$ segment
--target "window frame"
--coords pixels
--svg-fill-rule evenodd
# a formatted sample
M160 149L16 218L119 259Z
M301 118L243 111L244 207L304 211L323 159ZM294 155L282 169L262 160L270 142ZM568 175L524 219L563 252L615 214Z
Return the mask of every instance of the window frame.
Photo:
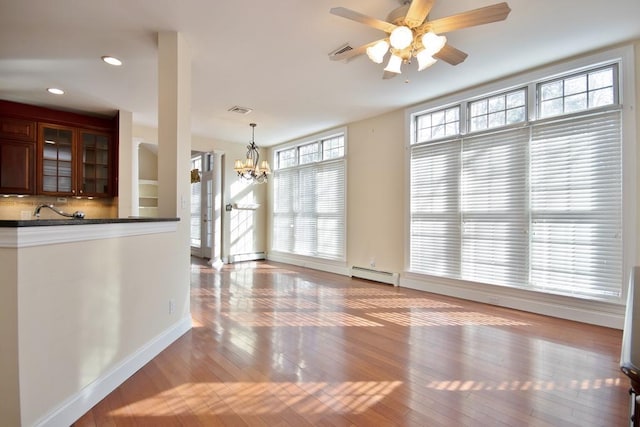
M272 150L273 165L279 166L277 162L279 153L287 150L296 149L296 164L282 168L276 167L273 172L275 178L279 171L289 172L300 171L304 169L322 169L323 165L341 163L344 175L343 180L344 185L343 192L343 226L341 239L342 247L342 255L337 258L327 258L310 255L297 254L293 252L285 252L274 249L274 231L276 214L275 209L275 202L271 203L270 214L269 235L268 244L270 253L277 254L275 258L283 258L291 261L304 262L309 259L313 259L328 265L336 265L342 267L346 261L347 253L347 203L348 199L347 190L348 186L347 181L348 174L347 167L348 135L346 127L340 127L309 136L305 138L292 141L275 146ZM342 156L324 159L324 150L323 143L337 137L342 137ZM308 146L314 143L318 145L318 153L320 158L316 161L305 163L300 163L300 147ZM269 182L271 200L276 200L275 185L272 178ZM319 215L326 217L328 215Z
M621 296L617 304L623 304L626 299L626 285L630 269L634 264L636 249L636 228L635 223L636 201L636 166L634 160L636 156L635 134L636 128L636 118L633 106L625 104L625 99L635 100L635 63L633 46L625 46L559 63L471 89L467 91L430 101L405 110L406 137L405 142L405 186L407 193L405 204L405 255L404 266L405 276L411 280L424 280L430 276L410 271L411 253L411 199L410 195L411 169L411 151L416 145L416 116L455 104L469 102L496 94L508 92L519 87L527 87L527 127L532 122L543 122L549 120L555 120L565 116L557 116L541 119L537 118L538 111L536 85L544 81L548 81L582 73L589 70L593 71L617 63L618 87L615 96L618 101L618 105L599 107L582 111L577 114L609 110L613 108L621 109L622 118L622 234L622 250L623 280L621 284ZM500 127L469 133L466 116L460 137L505 130L522 124ZM466 283L462 280L442 279L446 283L450 282L455 286L464 286L473 289L477 284ZM420 144L439 143L440 141L427 141ZM467 114L466 108L462 108L462 114ZM554 294L544 294L552 299ZM495 286L491 286L491 292L495 292Z

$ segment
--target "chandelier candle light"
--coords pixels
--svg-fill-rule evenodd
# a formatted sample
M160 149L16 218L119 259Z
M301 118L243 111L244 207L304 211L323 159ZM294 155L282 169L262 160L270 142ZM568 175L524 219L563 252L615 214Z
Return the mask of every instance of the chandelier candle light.
M246 159L242 160L236 160L234 164L234 169L240 178L245 180L259 183L263 183L267 181L267 177L271 172L270 166L266 160L259 162L259 153L258 148L255 143L255 131L256 123L250 123L252 130L252 139L247 148L248 149Z

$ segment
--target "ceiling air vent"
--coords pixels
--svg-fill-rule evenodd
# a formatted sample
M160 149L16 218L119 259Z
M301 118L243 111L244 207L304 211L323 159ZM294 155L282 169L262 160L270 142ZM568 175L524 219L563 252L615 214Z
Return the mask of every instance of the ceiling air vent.
M236 106L232 107L227 111L245 115L250 113L253 110L251 108Z
M331 52L329 54L330 57L349 51L353 50L352 45L351 47L349 43L346 43L343 45Z

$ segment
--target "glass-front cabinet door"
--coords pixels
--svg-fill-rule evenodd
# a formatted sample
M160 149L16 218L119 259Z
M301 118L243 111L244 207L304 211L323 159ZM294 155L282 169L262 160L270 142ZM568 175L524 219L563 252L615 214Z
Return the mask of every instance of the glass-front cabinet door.
M74 146L74 133L72 128L54 125L40 125L39 151L41 163L40 176L38 181L40 194L61 195L75 195L74 176L75 169L73 160Z
M106 196L110 194L111 177L110 174L110 151L111 139L109 134L94 131L80 130L80 161L79 168L80 172L79 181L79 196Z

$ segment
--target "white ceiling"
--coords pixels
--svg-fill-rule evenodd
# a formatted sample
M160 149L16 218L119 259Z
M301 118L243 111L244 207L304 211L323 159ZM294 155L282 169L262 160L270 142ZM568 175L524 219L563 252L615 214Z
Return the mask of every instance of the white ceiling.
M415 64L405 65L401 77L382 81L382 66L361 56L347 63L330 61L327 54L347 42L355 47L384 36L379 31L328 13L331 7L343 6L382 20L400 3L396 0L233 0L224 2L213 0L0 0L0 99L108 115L119 109L132 111L134 122L155 127L157 119L157 31L180 31L192 49L192 127L195 134L226 141L246 143L250 138L249 122L257 122L256 143L268 146L413 104L548 63L618 43L640 39L640 0L507 0L512 11L506 21L447 33L449 43L470 55L465 62L455 67L441 62L419 73ZM499 2L495 0L437 0L429 18L434 19ZM123 59L124 66L117 68L104 64L99 57L109 54ZM236 105L255 109L248 116L226 111ZM65 89L65 96L49 95L44 89L52 86Z

